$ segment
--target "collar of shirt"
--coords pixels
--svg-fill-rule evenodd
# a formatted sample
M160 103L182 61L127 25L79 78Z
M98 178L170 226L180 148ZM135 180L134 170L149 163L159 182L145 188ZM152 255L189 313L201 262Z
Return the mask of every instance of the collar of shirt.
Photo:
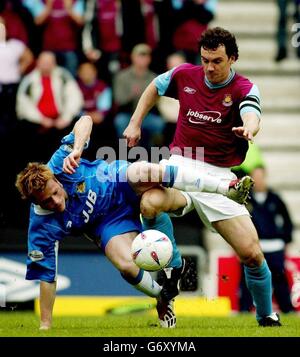
M216 89L224 87L230 83L233 79L235 75L235 72L231 67L230 72L228 78L224 81L220 83L216 84L212 84L207 78L205 75L205 84L211 89Z

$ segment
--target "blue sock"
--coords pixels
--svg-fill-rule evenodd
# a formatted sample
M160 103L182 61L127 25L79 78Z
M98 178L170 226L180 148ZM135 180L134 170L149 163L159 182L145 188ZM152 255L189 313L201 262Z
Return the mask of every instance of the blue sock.
M166 213L160 213L159 215L152 219L150 219L143 217L142 218L143 229L146 230L151 229L155 229L160 231L167 235L170 239L172 243L173 247L173 256L171 261L168 266L170 267L177 268L181 267L182 263L182 260L181 255L178 249L175 241L173 227L172 222L168 214Z
M256 308L256 316L257 320L269 315L272 313L272 286L271 273L265 259L263 263L260 267L251 268L251 267L244 266L245 277L247 286L253 298L254 304Z

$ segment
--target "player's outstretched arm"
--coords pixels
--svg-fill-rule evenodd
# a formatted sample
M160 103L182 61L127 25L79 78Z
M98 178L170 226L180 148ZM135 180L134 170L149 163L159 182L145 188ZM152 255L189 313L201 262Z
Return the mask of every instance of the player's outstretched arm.
M150 110L156 103L159 97L155 84L152 81L145 90L142 95L140 99L128 125L123 134L123 136L127 139L127 143L129 147L136 146L141 137L141 127L143 119L147 115Z
M53 306L54 306L56 291L56 282L49 283L41 280L40 285L40 313L41 317L40 324L40 330L47 330L51 328L52 320Z
M232 130L236 136L252 142L254 137L258 132L260 128L260 120L256 114L252 112L247 112L242 116L243 126L237 127L233 127Z
M63 171L66 173L71 174L75 173L76 168L79 166L79 162L84 148L85 143L89 140L91 134L93 122L91 116L82 116L76 123L73 128L74 138L74 144L72 152L64 159L63 167Z

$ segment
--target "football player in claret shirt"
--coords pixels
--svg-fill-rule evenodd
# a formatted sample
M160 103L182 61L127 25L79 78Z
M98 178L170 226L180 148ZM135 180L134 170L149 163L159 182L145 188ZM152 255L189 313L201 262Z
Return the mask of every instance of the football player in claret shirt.
M83 115L75 124L73 131L62 139L62 145L53 155L47 165L39 163L30 163L17 177L16 185L23 198L28 199L32 202L29 227L27 267L26 280L40 280L41 329L51 328L53 306L55 301L58 245L62 238L75 232L87 234L104 252L107 257L118 270L126 281L149 296L157 298L157 308L160 325L167 328L176 326L176 319L173 309L173 299L178 293L178 281L188 273L189 268L186 260L182 259L175 243L171 220L165 212L153 219L143 218L143 228L140 219L140 209L149 211L148 202L140 202L142 193L154 187L167 191L167 201L163 207L168 211L173 211L185 204L185 198L174 188L181 188L184 181L190 190L216 192L223 194L238 200L244 200L248 194L247 180L240 181L238 187L226 178L215 178L195 172L187 177L183 175L184 169L171 165L161 165L144 162L131 163L119 160L109 163L103 160L88 161L80 157L89 140L92 128L92 117ZM139 269L134 263L131 256L131 243L139 232L150 228L160 230L172 240L173 254L170 264L172 283L161 286L153 280L149 272Z
M232 166L241 164L245 157L248 147L248 142L252 140L259 130L261 112L259 91L256 85L246 78L235 72L232 66L238 58L238 49L235 36L223 28L217 27L206 31L200 36L199 45L202 65L182 64L159 76L151 82L142 95L129 124L124 133L130 147L136 145L141 135L140 127L144 117L161 95L169 96L178 100L180 105L176 130L170 147L175 151L167 163L185 165L186 173L193 171L196 163L201 161L205 172L215 177L225 176L232 179L235 175L229 170ZM232 201L226 197L212 193L196 192L190 193L180 192L186 199L186 204L182 207L181 215L195 208L203 222L207 227L219 233L233 248L244 264L246 281L256 306L257 320L260 326L280 326L279 315L272 312L272 293L271 274L260 247L257 233L245 206ZM143 200L154 204L150 212L153 216L162 209L165 192L160 191L160 199L151 197L154 191L149 191L143 196ZM191 148L188 155L178 155L185 148ZM198 156L199 148L204 148L204 155Z

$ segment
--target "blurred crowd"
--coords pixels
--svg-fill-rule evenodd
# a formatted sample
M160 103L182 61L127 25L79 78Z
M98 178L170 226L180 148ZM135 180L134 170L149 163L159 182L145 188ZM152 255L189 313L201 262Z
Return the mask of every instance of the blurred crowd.
M0 204L0 225L24 223L27 219L22 217L22 204L16 195L14 184L15 175L29 160L46 162L59 144L60 140L69 130L80 115L89 114L95 123L91 144L86 154L88 159L93 160L99 147L108 146L118 150L118 143L141 94L156 75L184 62L199 63L197 40L214 16L218 0L12 0L1 0L0 7L0 147L4 159L5 175L1 176L1 186L6 188ZM147 148L169 144L178 108L174 100L157 105L144 121L142 145Z

